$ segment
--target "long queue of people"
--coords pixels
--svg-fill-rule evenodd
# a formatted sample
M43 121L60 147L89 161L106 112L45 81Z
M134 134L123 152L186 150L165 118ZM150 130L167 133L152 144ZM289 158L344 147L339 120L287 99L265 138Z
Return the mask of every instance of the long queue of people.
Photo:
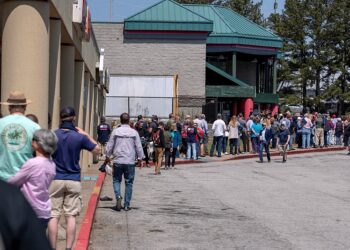
M282 156L282 162L286 162L287 151L297 148L303 149L341 145L348 146L350 131L349 120L345 117L339 117L335 115L314 113L294 114L288 111L282 114L271 115L267 110L258 114L251 114L246 120L242 113L232 116L229 121L225 122L221 114L218 114L216 119L210 128L204 114L193 117L187 115L182 121L178 115L169 114L169 119L161 122L155 114L151 119L146 119L140 114L135 122L131 121L130 126L138 131L144 152L147 167L150 167L150 161L153 160L155 164L155 174L159 175L164 157L164 169L173 169L177 158L196 160L207 156L212 157L222 157L222 155L236 155L249 153L258 154L262 163L262 151L266 151L270 162L270 149L279 149ZM208 141L212 142L210 149L208 147Z

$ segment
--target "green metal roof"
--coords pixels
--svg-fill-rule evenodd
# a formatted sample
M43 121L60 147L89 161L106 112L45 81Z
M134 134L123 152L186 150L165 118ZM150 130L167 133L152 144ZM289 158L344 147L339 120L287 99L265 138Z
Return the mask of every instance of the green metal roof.
M182 5L171 0L163 0L136 14L124 20L124 30L141 30L164 31L196 31L211 32L213 28L213 22L210 20L186 8Z
M235 44L255 46L262 46L280 48L282 47L282 39L271 32L235 12L230 9L224 7L212 5L188 4L184 4L185 7L202 16L214 21L213 32L208 36L207 43L210 44Z

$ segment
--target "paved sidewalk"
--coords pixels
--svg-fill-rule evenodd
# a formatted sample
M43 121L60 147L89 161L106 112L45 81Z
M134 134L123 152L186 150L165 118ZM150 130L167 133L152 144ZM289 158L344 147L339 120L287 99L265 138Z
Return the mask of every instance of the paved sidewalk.
M163 170L161 176L152 175L153 169L137 169L134 188L134 195L132 203L133 210L117 212L113 209L115 202L100 202L97 210L89 250L116 249L257 249L350 249L350 242L348 236L350 232L349 192L350 170L348 163L350 158L344 150L338 152L291 156L286 164L281 163L280 157L273 157L271 163L258 164L255 159L222 162L218 163L179 165L176 170ZM101 194L113 195L111 179L107 178Z
M92 193L96 183L96 181L100 172L98 170L100 163L94 165L88 169L86 173L82 174L82 199L83 205L82 210L80 214L77 218L77 237L80 229L81 222L85 214L91 193ZM61 249L65 249L66 238L65 225L65 219L63 215L60 220L60 225L58 235L57 248L55 248L59 250Z

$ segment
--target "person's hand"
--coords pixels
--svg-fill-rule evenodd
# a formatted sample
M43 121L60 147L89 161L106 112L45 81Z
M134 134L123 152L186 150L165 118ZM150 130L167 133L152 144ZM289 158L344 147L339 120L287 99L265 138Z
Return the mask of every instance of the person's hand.
M140 169L142 169L144 166L144 161L142 160L138 160L138 163L137 164Z
M173 152L173 148L170 148L170 152Z
M76 127L76 128L78 132L79 133L84 135L88 135L87 134L84 130L79 127Z
M111 160L110 159L109 157L106 157L104 163L105 164L109 164Z

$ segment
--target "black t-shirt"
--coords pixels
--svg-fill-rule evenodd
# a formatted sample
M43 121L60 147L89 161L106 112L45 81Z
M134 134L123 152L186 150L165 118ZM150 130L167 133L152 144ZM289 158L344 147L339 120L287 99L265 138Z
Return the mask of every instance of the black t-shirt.
M290 134L288 129L284 129L286 130L281 130L279 133L279 144L282 145L286 144L286 143L288 139L288 137Z
M0 195L1 199L0 206L0 233L5 249L18 250L26 249L39 250L49 250L51 249L50 245L35 213L18 188L2 181L0 181Z

